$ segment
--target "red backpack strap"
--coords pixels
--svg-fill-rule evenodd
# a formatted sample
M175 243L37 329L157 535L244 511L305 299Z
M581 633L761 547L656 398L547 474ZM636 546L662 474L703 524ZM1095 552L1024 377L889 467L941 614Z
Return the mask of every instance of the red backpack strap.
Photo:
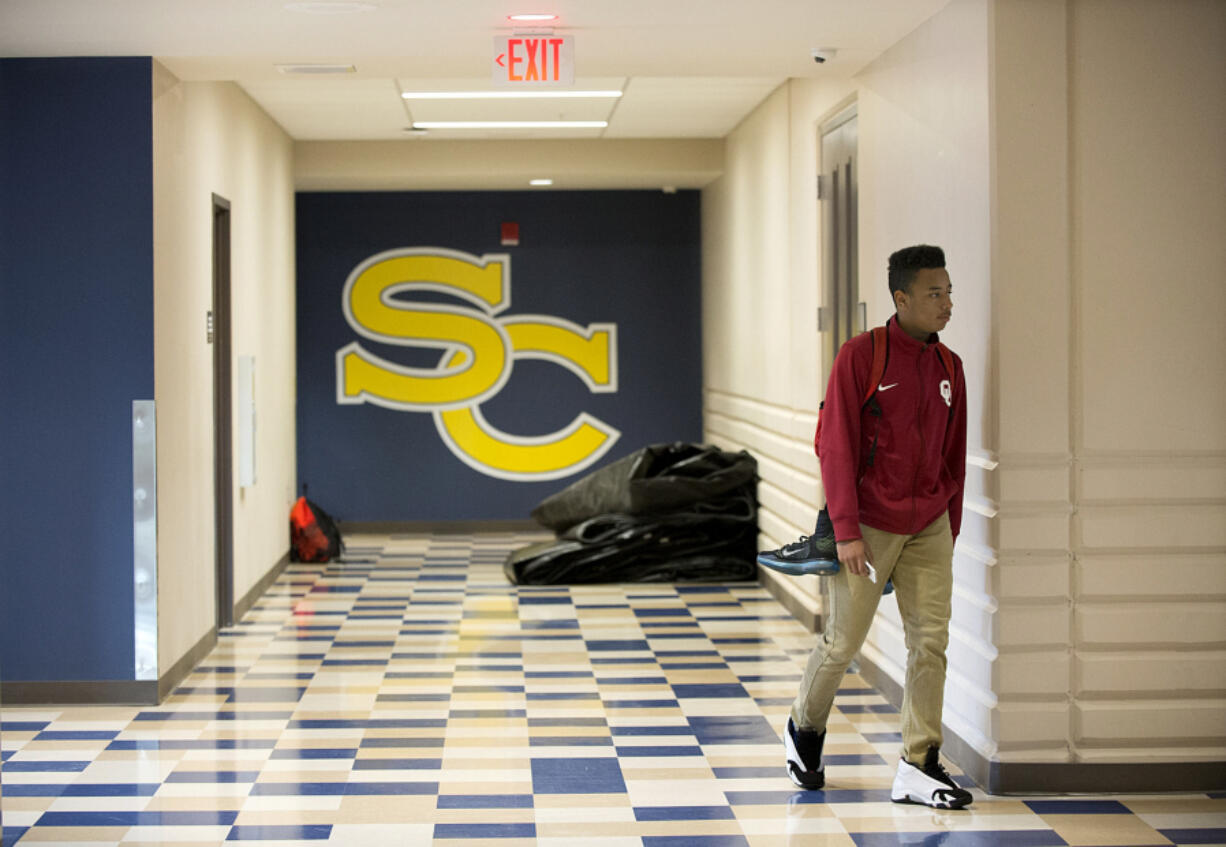
M888 324L884 326L874 327L871 331L873 353L870 367L869 378L862 401L862 406L867 404L877 390L887 367L889 355Z
M861 406L866 405L876 391L886 369L889 355L888 330L887 326L875 327L870 331L873 350L869 376ZM822 427L822 412L824 408L824 401L819 405L817 426L815 430L814 443L815 452L820 458L820 446Z

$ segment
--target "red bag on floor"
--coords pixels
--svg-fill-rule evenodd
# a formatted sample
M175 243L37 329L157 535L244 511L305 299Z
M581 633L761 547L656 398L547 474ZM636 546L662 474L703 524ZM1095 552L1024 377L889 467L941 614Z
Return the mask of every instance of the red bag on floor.
M290 525L291 560L298 562L326 562L341 555L343 545L339 531L331 517L316 504L308 500L305 495L298 498L291 510Z

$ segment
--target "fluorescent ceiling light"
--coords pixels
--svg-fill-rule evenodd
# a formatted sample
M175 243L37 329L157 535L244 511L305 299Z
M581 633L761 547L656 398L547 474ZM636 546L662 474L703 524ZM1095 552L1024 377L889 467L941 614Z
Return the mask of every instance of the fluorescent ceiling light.
M546 178L542 178L538 179L533 179L528 183L532 186L549 186L553 185L553 180Z
M608 126L608 121L415 121L412 127L420 129L562 129L566 128L575 129L600 129Z
M284 4L284 8L291 11L309 14L326 15L348 14L373 11L378 8L374 4L365 2L347 2L343 0L297 0L297 2L288 2Z
M619 90L509 90L507 91L434 91L402 92L402 98L409 100L515 99L552 98L617 98L623 96L623 92Z
M356 72L356 67L350 64L305 63L298 64L276 64L277 70L285 74L343 74Z
M509 15L507 19L518 22L545 22L557 20L558 14L538 13L528 13L526 14L517 14Z

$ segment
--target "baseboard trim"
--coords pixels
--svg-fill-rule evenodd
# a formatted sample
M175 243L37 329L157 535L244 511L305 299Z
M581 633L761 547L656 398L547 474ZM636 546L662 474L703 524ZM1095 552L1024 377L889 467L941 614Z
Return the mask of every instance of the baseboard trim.
M942 753L990 795L1109 793L1113 794L1217 791L1226 788L1226 762L1196 762L1094 763L1062 762L1052 763L1001 762L988 759L944 724ZM903 687L879 666L861 655L857 659L860 676L897 708L901 707Z
M41 681L5 680L0 691L1 703L6 706L113 705L154 705L158 703L158 683L153 681L118 680Z
M472 520L450 521L347 521L338 523L338 527L343 535L350 533L394 534L414 534L429 533L452 534L467 534L481 532L511 532L530 531L549 532L534 520L524 520Z
M218 644L218 632L214 626L158 680L157 695L159 704L186 678L199 663Z
M290 562L290 554L288 549L276 564L241 598L235 603L234 612L234 621L241 621L244 616L284 571Z
M0 704L11 706L99 705L158 705L181 683L218 643L218 632L214 626L156 681L112 680L65 681L20 681L6 680L0 688ZM289 551L235 604L235 619L239 620L246 614L289 565Z

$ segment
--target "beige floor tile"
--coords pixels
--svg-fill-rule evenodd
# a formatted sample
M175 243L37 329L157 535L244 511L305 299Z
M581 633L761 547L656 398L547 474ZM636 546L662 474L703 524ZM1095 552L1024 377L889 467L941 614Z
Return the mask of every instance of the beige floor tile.
M1105 815L1083 814L1065 815L1049 814L1040 816L1050 827L1072 847L1080 845L1109 845L1121 847L1125 845L1154 845L1168 842L1156 830L1144 821L1132 815Z

